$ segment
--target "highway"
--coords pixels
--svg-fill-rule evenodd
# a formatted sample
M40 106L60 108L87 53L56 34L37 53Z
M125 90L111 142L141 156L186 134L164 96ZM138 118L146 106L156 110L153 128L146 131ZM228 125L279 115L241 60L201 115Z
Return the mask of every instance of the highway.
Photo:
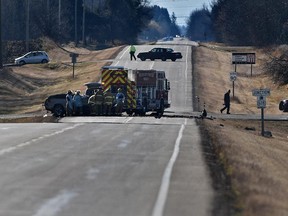
M173 216L177 215L186 216L190 215L205 216L212 215L216 195L213 190L211 180L201 152L201 143L199 129L194 119L188 118L171 118L167 116L157 119L151 116L142 117L125 116L121 117L65 117L58 123L0 124L1 135L0 140L0 215L11 216L128 216ZM171 107L165 112L180 115L192 113L192 101L191 42L178 40L168 44L136 46L137 52L150 50L153 46L168 46L182 53L183 59L173 62L169 60L165 62L159 61L130 61L128 46L114 59L113 66L123 66L130 69L150 69L165 70L171 83Z

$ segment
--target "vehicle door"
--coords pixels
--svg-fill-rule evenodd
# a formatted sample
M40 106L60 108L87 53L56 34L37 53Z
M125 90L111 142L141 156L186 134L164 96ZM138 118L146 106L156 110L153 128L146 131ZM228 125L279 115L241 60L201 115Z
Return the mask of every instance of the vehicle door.
M34 62L32 63L41 63L41 62L43 59L43 53L41 52L35 52L35 54L33 60Z
M157 53L158 49L157 48L153 48L150 52L150 54L149 58L152 59L156 59L157 57L158 51Z
M27 63L33 63L34 53L35 52L32 52L30 53L26 55L25 54L24 61Z

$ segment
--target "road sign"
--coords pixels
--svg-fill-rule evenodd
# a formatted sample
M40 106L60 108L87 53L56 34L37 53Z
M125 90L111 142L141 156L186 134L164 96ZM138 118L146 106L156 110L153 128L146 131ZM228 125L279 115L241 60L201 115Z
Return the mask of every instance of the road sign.
M237 72L230 72L230 79L231 81L235 81L237 78Z
M257 108L266 108L266 97L262 96L257 96Z
M232 64L255 64L256 62L256 54L254 53L232 53Z
M259 96L267 97L265 96L270 96L270 89L253 89L252 91L252 95L254 96L261 97Z

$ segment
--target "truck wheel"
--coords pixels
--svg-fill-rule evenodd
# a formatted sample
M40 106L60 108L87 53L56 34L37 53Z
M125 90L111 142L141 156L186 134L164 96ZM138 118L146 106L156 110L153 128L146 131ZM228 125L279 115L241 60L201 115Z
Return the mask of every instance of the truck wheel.
M133 110L127 110L126 113L130 116L134 115L133 114Z
M171 59L173 62L177 60L174 58Z
M144 57L139 58L142 60L140 61L145 61L147 59Z
M57 117L63 117L65 113L65 110L63 106L59 104L56 104L53 109L53 115Z
M166 61L166 57L162 57L161 61L162 59L162 61Z

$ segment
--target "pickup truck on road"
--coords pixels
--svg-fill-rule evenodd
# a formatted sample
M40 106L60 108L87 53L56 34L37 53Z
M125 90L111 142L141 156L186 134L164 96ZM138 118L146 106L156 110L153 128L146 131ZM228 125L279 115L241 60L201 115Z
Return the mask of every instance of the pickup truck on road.
M47 98L44 103L44 106L46 110L51 112L54 116L58 117L62 117L65 116L66 112L66 93L61 93L63 94L58 94L52 95ZM83 106L83 114L85 115L89 115L90 113L90 108L88 104L88 100L90 96L94 93L94 91L100 87L102 87L102 84L97 82L90 82L84 84L86 87L86 91L82 98Z

